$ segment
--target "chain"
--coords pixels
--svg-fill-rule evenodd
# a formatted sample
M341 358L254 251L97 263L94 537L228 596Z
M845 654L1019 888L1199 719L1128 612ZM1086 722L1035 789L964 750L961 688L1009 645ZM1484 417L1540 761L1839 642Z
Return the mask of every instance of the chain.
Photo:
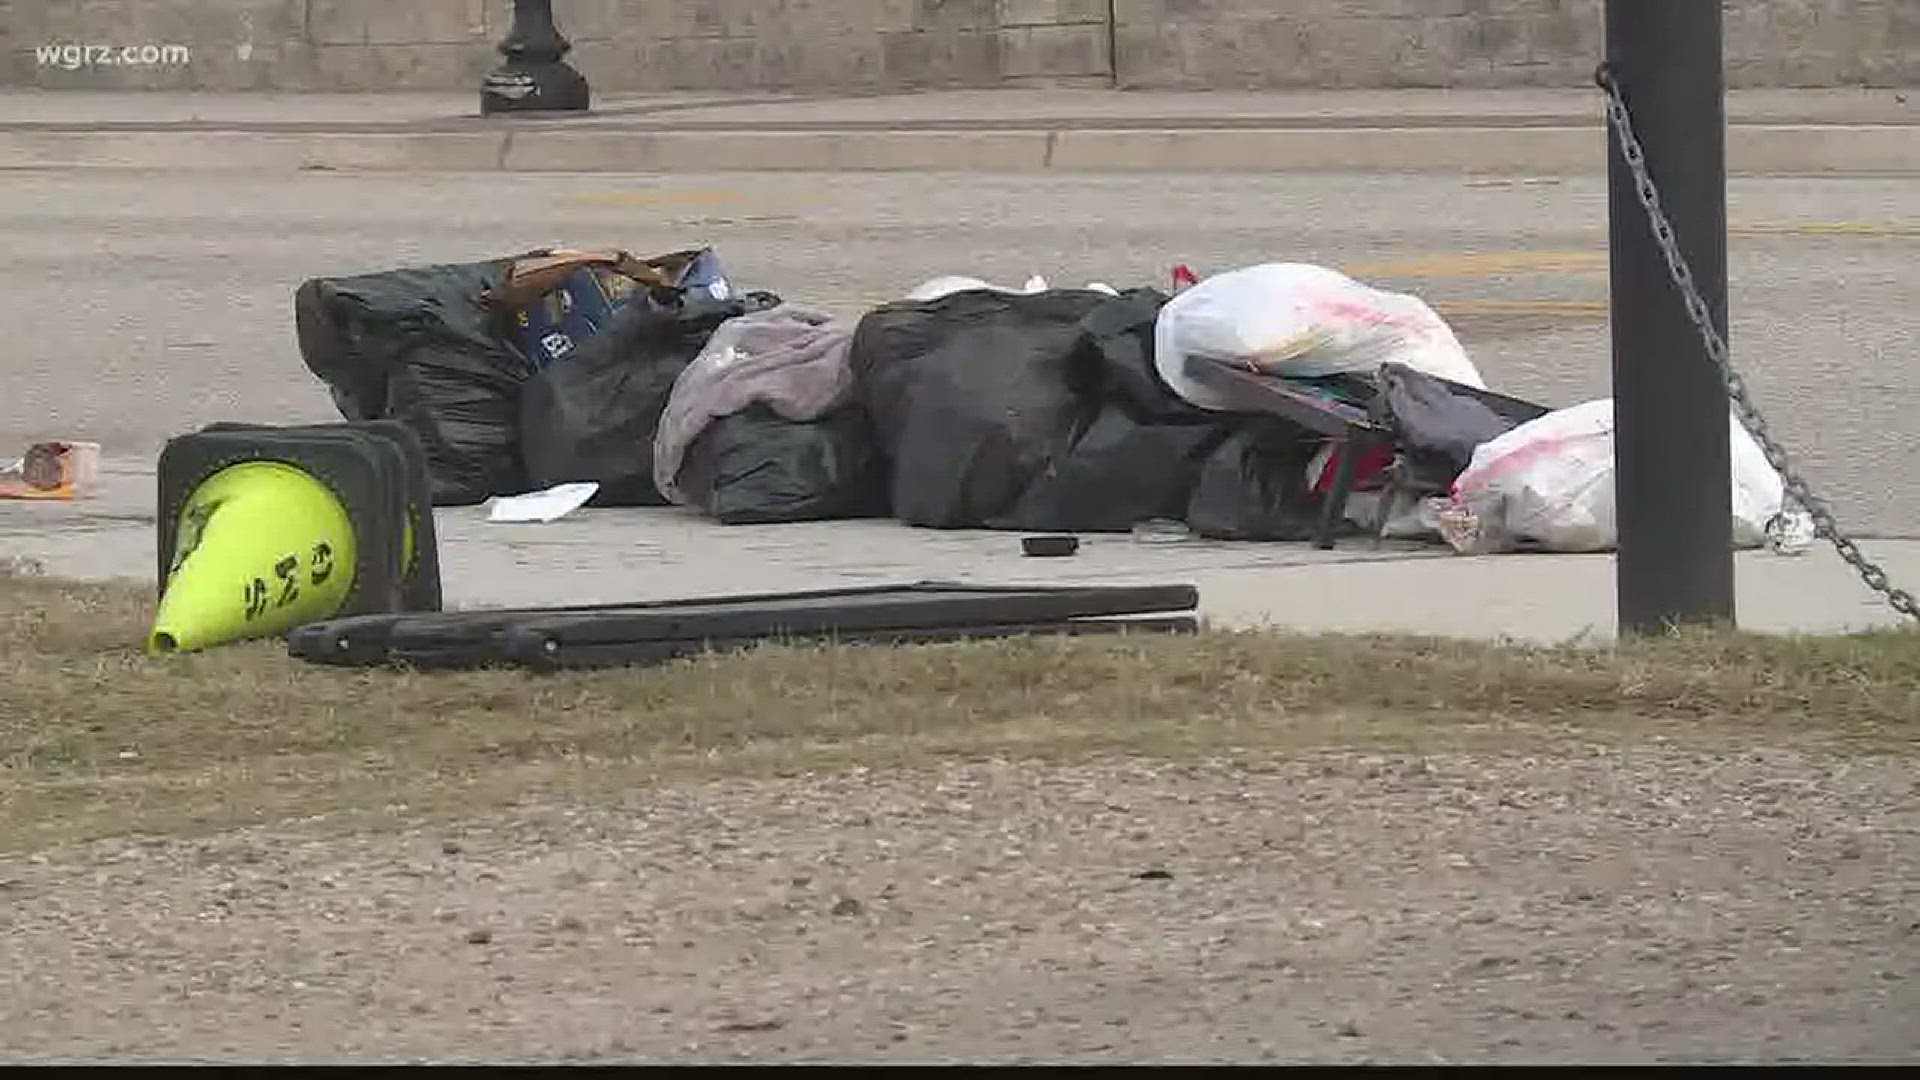
M1634 178L1637 197L1649 217L1655 240L1665 259L1673 282L1683 297L1689 318L1699 330L1707 353L1719 370L1737 415L1784 481L1788 504L1803 507L1812 519L1818 536L1824 537L1872 590L1883 595L1896 612L1920 620L1920 603L1911 592L1895 587L1884 569L1866 557L1857 544L1838 524L1830 509L1793 466L1753 399L1742 375L1731 366L1729 346L1715 325L1709 306L1699 292L1648 166L1627 105L1609 67L1602 65L1596 79L1605 92L1608 121Z

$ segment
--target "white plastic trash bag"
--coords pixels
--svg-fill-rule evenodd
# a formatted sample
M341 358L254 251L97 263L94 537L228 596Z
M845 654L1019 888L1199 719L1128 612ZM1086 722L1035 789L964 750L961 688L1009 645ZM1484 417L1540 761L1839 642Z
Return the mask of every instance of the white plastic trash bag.
M1417 297L1375 289L1328 268L1304 264L1263 264L1213 276L1179 293L1163 307L1156 326L1156 366L1165 382L1185 399L1203 408L1225 408L1225 402L1186 376L1187 357L1197 355L1244 365L1273 375L1307 377L1376 370L1383 363L1394 362L1479 389L1487 385L1450 328L1432 308Z
M1533 548L1559 552L1599 552L1616 547L1613 401L1602 399L1542 416L1477 447L1469 466L1456 481L1440 516L1442 536L1459 552L1478 554ZM1745 549L1766 543L1768 524L1783 511L1784 483L1740 421L1729 412L1734 544Z
M1032 275L1020 289L996 285L975 277L948 275L933 278L917 286L907 294L906 299L915 302L931 302L959 292L976 291L989 291L1010 294L1032 294L1049 291L1050 286L1046 278L1040 275ZM1089 291L1097 291L1112 295L1119 295L1115 288L1102 282L1092 282L1085 287Z
M959 292L978 291L990 291L1010 294L1043 292L1049 287L1044 278L1037 275L1030 277L1020 290L994 284L975 277L960 275L946 275L933 278L917 286L907 294L906 299L916 302L931 302Z

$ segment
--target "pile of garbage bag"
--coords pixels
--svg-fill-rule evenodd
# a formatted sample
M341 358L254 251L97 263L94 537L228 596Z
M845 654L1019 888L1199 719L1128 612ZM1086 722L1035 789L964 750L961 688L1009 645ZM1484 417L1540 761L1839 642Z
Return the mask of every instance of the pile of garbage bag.
M1420 298L1379 290L1321 266L1274 263L1203 277L1179 266L1170 293L1151 286L1055 288L1036 276L1017 290L966 277L937 277L853 319L732 284L711 248L640 258L621 250L543 250L487 260L306 281L294 295L300 353L348 420L396 419L417 432L428 456L436 505L462 505L569 484L593 483L595 506L683 506L730 525L887 516L917 527L1113 533L1175 521L1198 536L1238 540L1306 540L1336 512L1342 531L1443 539L1463 552L1604 549L1613 545L1610 402L1557 411L1492 392L1448 324ZM1754 543L1782 508L1781 483L1735 422L1737 537ZM1194 375L1196 364L1217 365L1286 391L1292 410L1254 407Z

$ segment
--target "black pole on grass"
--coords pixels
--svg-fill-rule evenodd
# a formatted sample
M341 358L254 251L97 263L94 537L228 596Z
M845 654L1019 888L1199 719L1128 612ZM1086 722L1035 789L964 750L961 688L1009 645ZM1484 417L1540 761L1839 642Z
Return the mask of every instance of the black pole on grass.
M1728 390L1677 287L1638 191L1637 181L1615 132L1609 131L1612 366L1615 408L1618 619L1622 635L1657 633L1683 626L1732 625L1735 619ZM1607 73L1626 103L1651 175L1693 279L1723 340L1727 330L1726 128L1722 5L1715 0L1608 0L1606 11Z

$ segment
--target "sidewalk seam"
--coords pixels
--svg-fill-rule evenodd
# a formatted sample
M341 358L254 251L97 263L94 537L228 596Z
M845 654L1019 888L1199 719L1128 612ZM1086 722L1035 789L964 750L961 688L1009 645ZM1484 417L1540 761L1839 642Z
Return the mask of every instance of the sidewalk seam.
M70 169L291 170L304 167L357 172L489 171L623 173L655 170L669 160L678 168L717 171L1261 171L1278 172L1366 170L1489 173L1520 170L1559 172L1605 169L1608 144L1598 128L1292 128L1197 130L1177 128L996 129L957 133L904 128L872 131L792 131L609 130L540 126L492 130L356 133L332 132L155 131L106 133L24 131L0 127L0 159L10 168ZM1735 175L1911 175L1920 171L1920 126L1838 125L1780 125L1736 128L1729 132L1729 168Z

